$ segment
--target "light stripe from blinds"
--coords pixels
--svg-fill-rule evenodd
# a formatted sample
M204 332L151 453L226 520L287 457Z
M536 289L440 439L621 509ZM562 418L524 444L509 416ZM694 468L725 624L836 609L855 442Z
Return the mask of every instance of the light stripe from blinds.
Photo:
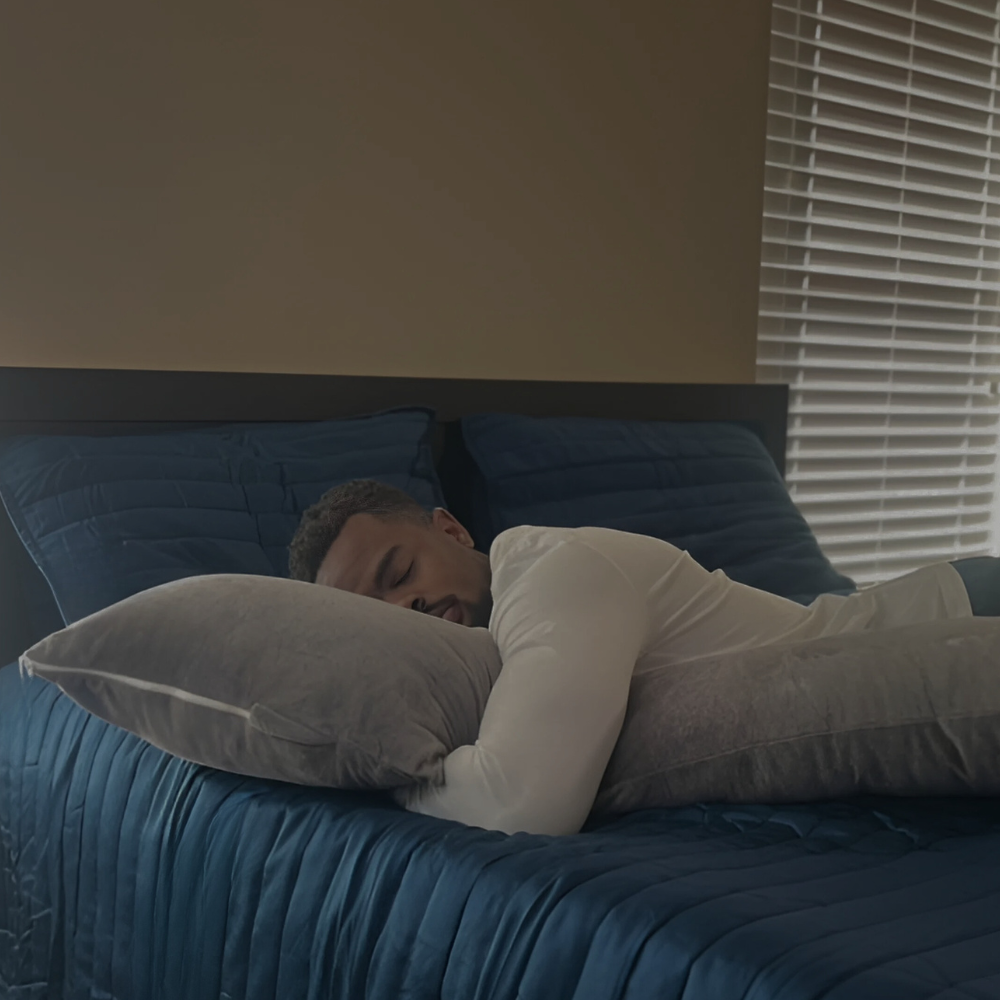
M791 385L787 479L790 491L834 564L863 587L940 560L998 552L998 456L1000 421L1000 143L997 139L1000 0L774 0L758 346L758 380Z

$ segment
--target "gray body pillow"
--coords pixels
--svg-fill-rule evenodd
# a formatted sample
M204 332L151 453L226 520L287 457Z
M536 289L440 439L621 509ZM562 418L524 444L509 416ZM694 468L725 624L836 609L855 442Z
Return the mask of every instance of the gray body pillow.
M676 806L702 801L755 802L809 801L861 794L922 795L1000 794L1000 618L964 618L814 639L701 658L636 676L631 686L626 720L594 805L597 813L620 813L643 807Z
M393 788L442 780L444 757L458 746L474 743L491 686L499 675L500 657L488 631L464 627L339 590L269 577L223 575L189 578L145 591L55 633L23 654L22 667L57 684L84 708L175 755L223 770L298 783L343 788ZM632 682L627 716L598 795L594 811L602 814L704 801L801 801L859 794L1000 794L1000 619L972 618L828 637L699 659L638 675Z

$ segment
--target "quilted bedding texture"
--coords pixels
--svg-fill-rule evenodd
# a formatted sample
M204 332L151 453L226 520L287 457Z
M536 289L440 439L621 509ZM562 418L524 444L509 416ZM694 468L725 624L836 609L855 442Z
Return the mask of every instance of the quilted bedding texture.
M139 1000L336 998L340 1000L668 1000L996 1000L1000 995L1000 802L862 801L786 808L709 806L639 812L573 837L505 836L407 814L381 798L285 786L211 771L170 757L85 713L47 683L0 669L0 995L7 1000L90 997Z

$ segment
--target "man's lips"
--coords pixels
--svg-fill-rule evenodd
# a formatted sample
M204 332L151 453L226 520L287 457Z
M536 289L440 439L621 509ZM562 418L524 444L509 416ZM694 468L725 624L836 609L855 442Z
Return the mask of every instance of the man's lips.
M435 616L454 623L461 624L463 620L463 615L461 606L456 597L447 599L447 600L440 602L431 609L430 613Z

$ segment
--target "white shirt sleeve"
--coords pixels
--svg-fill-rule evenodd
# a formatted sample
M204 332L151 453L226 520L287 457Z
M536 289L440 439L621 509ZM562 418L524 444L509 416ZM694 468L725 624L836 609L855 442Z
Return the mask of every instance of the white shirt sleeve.
M503 667L489 697L476 745L459 747L445 759L443 786L419 786L401 793L400 799L409 810L510 833L519 831L559 835L578 832L588 815L623 722L632 674L647 632L647 605L618 566L578 537L561 534L553 547L535 528L509 544L494 573L494 608L490 629L498 645Z

